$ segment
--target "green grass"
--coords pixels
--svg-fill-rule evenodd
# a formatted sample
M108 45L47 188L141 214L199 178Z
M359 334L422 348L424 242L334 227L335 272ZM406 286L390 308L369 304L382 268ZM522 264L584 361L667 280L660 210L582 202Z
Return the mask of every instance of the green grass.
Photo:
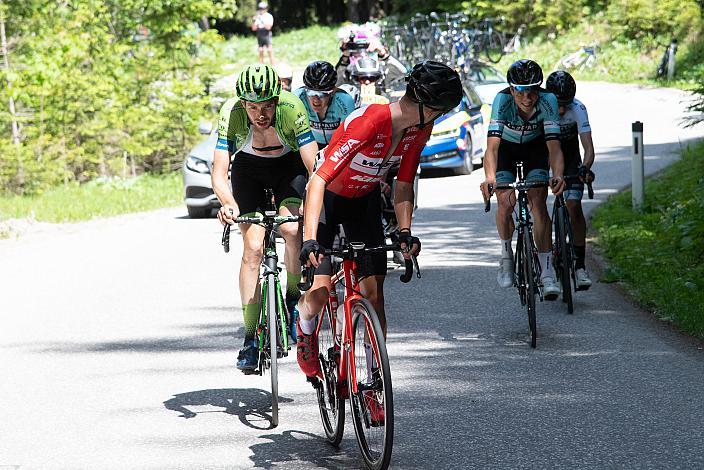
M313 26L304 29L294 30L279 34L273 34L273 46L276 60L288 63L292 68L302 70L311 62L315 60L327 60L334 65L340 56L338 41L336 34L338 26ZM252 35L234 36L221 44L219 54L222 58L224 73L237 73L248 65L259 61L256 37ZM268 55L264 59L268 61Z
M670 82L656 79L655 74L664 50L660 47L648 47L636 41L624 42L614 41L606 24L597 22L588 24L584 23L563 34L558 35L553 39L541 35L533 39L520 51L504 56L496 67L505 72L513 61L523 58L530 58L537 61L542 67L546 75L553 71L558 61L563 57L577 51L583 46L596 44L597 64L590 69L569 70L576 80L602 81L676 87L690 89L696 86L698 71L702 68L701 61L703 54L701 44L684 43L680 45L676 57L676 78Z
M704 338L704 191L704 142L684 151L681 159L656 177L648 179L645 188L645 206L641 212L631 211L631 191L625 191L612 197L596 211L591 223L597 235L596 243L603 251L610 264L604 275L604 281L622 282L639 302L662 319L699 338Z
M72 222L90 219L94 217L106 217L182 204L183 185L180 172L174 172L167 175L143 175L125 180L117 179L106 181L92 181L83 185L72 184L55 188L35 197L19 196L9 196L0 198L0 221L15 218L30 218L38 221L51 222Z

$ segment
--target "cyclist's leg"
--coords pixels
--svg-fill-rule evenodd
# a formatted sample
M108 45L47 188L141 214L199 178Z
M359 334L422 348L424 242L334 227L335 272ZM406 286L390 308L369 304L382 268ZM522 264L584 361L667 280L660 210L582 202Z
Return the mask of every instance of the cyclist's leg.
M256 367L255 338L256 330L259 318L261 305L259 280L259 272L262 256L264 228L248 224L240 224L240 230L243 240L243 252L239 274L239 285L244 321L245 334L244 343L245 347L238 358L238 367L242 369L251 369ZM257 175L262 172L254 156L238 153L232 163L232 177L233 195L242 215L254 214L261 211L264 206L264 185Z
M501 244L501 255L497 277L497 281L501 287L507 288L513 286L514 258L512 243L513 232L515 228L512 214L516 201L515 192L511 190L497 190L498 207L496 215L496 224ZM513 183L516 178L516 158L517 145L502 140L499 147L496 177L497 184Z
M552 227L547 208L547 188L536 188L528 191L528 198L534 223L534 239L537 247L541 270L541 274L545 295L548 300L555 300L559 294L559 287L556 282L552 259ZM548 150L543 138L540 137L526 145L526 157L524 161L524 167L527 181L538 182L548 182L549 176Z

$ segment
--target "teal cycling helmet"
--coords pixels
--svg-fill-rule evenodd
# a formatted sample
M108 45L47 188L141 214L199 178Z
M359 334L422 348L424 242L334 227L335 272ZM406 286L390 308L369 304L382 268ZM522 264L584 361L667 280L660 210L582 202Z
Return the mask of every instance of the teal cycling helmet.
M256 102L266 101L275 98L279 96L282 88L280 79L276 72L271 66L260 64L256 64L248 67L243 71L239 75L236 86L236 93L239 98L245 101Z

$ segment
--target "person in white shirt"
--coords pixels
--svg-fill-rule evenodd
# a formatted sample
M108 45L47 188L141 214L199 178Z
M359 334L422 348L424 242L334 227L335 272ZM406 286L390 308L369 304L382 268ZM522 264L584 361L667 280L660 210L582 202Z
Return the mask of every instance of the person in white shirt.
M266 51L273 66L275 62L272 41L272 29L274 22L273 16L268 11L268 4L263 1L258 3L257 8L257 13L253 16L251 29L256 33L258 43L259 59L260 63L264 63L264 55Z

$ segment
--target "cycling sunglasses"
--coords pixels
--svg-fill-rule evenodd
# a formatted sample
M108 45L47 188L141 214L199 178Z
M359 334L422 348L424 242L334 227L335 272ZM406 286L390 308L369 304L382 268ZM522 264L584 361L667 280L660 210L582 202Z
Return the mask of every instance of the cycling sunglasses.
M517 84L509 84L513 90L520 92L525 92L538 91L540 87L541 82L536 82L538 83L524 84L519 85Z
M327 96L330 96L336 90L323 91L308 89L306 89L305 92L307 96L312 97L323 98Z

